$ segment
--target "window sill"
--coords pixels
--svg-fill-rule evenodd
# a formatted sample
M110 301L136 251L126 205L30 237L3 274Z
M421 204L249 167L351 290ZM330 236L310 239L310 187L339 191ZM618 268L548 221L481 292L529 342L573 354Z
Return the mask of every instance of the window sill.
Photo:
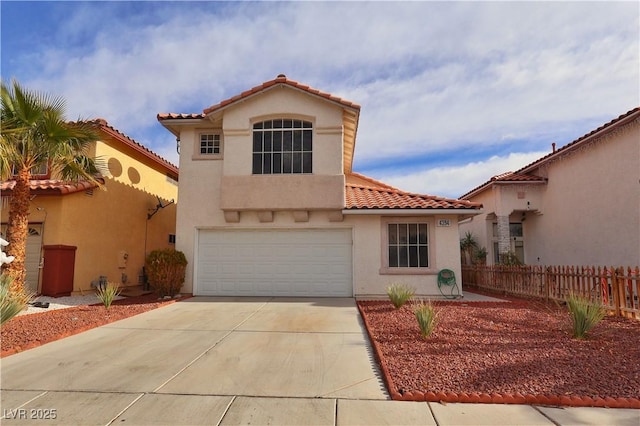
M438 271L432 268L415 268L405 267L401 268L387 267L382 267L378 270L380 275L437 275Z
M222 160L224 155L220 154L198 154L192 156L192 160L196 161L203 160Z

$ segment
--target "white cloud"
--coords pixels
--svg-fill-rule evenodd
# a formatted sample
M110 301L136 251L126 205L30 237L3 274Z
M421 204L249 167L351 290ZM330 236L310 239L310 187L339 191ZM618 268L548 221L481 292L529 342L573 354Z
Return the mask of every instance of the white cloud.
M478 147L512 147L513 141L529 141L529 149L540 150L561 135L570 135L570 140L592 129L583 127L586 119L600 124L640 104L638 9L634 3L554 2L298 2L289 3L147 2L117 3L79 4L59 26L66 29L31 66L41 70L39 79L22 83L66 97L72 118L102 117L138 141L148 141L153 150L169 154L174 151L175 138L159 126L155 119L157 112L199 112L204 108L283 73L299 81L362 104L356 159L364 168L371 162ZM448 183L464 191L470 188L453 172ZM78 47L78 40L86 40L87 46ZM434 191L454 194L457 190ZM501 166L497 174L509 169ZM440 169L438 176L450 169Z
M517 170L549 153L550 152L530 152L528 153L512 153L506 156L494 156L484 161L473 162L464 165L433 168L407 174L400 173L374 176L378 179L403 190L416 193L427 194L452 198L457 198L487 181L493 176L507 172Z

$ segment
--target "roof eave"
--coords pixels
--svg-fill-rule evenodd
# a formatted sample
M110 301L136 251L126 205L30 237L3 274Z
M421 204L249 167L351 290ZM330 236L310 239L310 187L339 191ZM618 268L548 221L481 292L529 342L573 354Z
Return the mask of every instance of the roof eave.
M491 187L491 186L496 185L546 185L549 180L545 179L543 180L525 180L503 181L492 181L468 193L461 196L460 199L467 200L483 192Z
M483 212L483 208L471 208L449 209L427 208L347 208L342 210L342 213L346 215L428 215L455 215L472 216L480 214Z

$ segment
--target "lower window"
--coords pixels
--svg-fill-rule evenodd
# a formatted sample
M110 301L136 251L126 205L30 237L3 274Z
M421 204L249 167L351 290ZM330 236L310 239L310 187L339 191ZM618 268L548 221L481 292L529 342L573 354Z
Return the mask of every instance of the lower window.
M388 268L429 268L429 248L428 227L428 223L390 223L387 225L388 247Z

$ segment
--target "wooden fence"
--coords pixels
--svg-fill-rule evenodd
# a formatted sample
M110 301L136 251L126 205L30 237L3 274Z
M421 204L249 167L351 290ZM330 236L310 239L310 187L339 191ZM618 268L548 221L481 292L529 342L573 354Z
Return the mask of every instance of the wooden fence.
M640 268L571 266L544 266L462 265L462 281L464 286L471 286L505 294L519 295L562 301L571 293L582 295L593 301L603 303L614 315L640 319Z

